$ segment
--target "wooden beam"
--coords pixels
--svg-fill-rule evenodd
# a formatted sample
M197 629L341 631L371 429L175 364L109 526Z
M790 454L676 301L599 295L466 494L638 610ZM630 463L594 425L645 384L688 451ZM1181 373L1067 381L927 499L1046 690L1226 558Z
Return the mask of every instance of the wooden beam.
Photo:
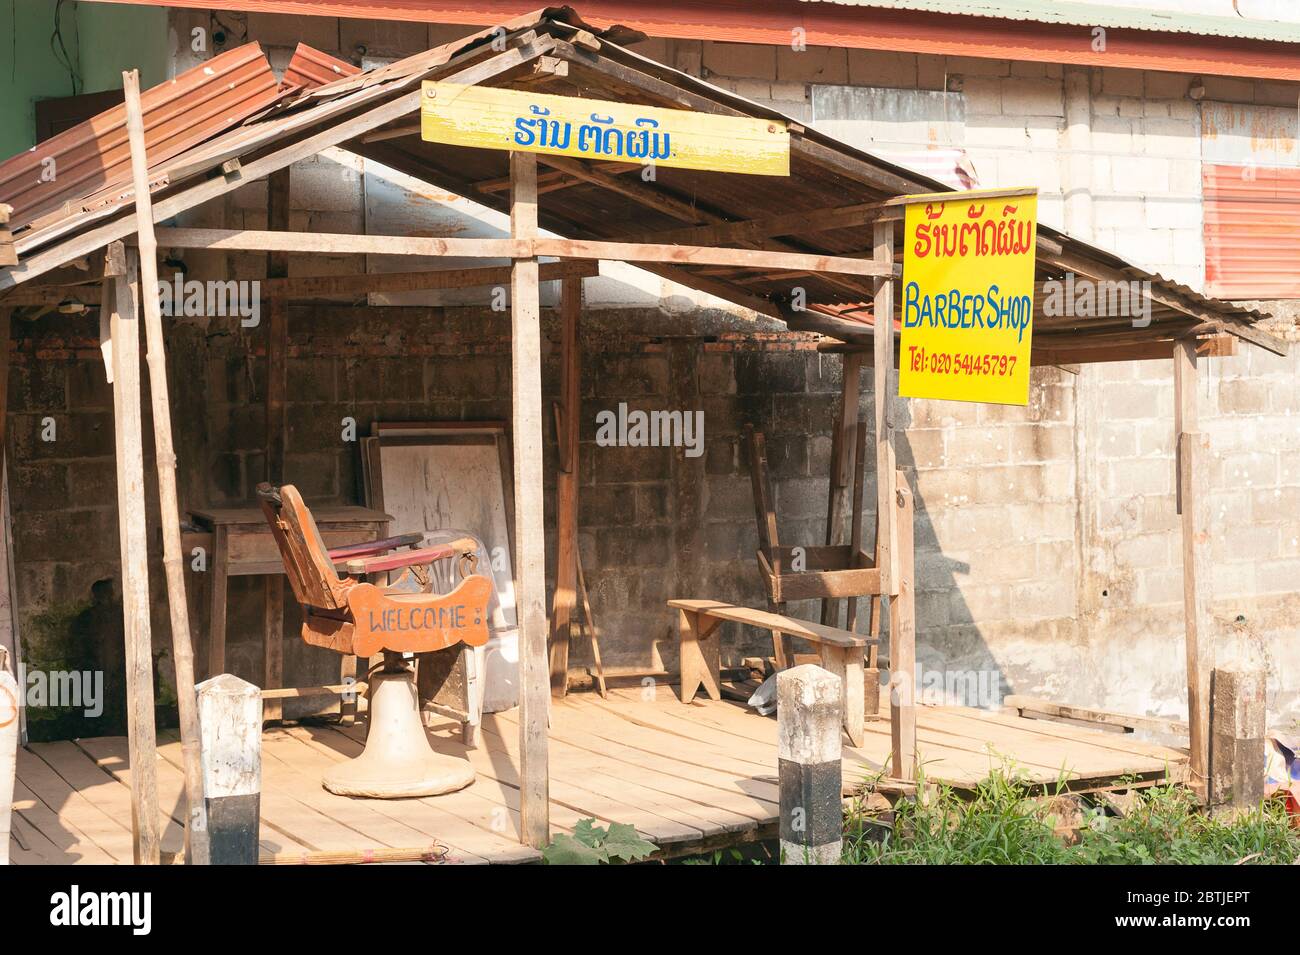
M1177 507L1181 515L1185 628L1185 662L1188 685L1189 765L1192 783L1204 789L1207 784L1209 765L1209 717L1211 676L1215 663L1213 621L1209 608L1209 592L1212 585L1212 566L1208 540L1211 516L1205 477L1209 459L1208 438L1199 431L1197 403L1197 360L1194 341L1182 341L1174 348L1175 420L1177 458Z
M1038 718L1068 721L1075 723L1091 723L1113 727L1125 732L1131 732L1137 729L1176 736L1187 736L1189 726L1184 722L1157 717L1142 716L1071 705L1020 695L1008 695L1003 698L1003 706L1017 711L1017 715L1027 718Z
M587 181L571 175L557 168L544 172L538 170L539 194L557 187L564 187ZM476 184L478 191L486 193L509 193L509 176L505 177L481 181ZM615 175L644 168L638 163L601 162L603 172ZM545 158L539 155L539 159Z
M877 318L873 330L873 398L877 475L877 551L875 557L876 566L880 571L882 592L892 596L897 594L899 567L897 553L900 543L900 533L896 524L896 459L893 430L893 405L896 388L894 371L893 282L888 279L878 279L874 302L874 314ZM891 220L875 223L873 232L875 256L879 262L893 262L894 224Z
M475 268L356 274L352 275L318 276L268 279L262 283L263 292L273 295L282 295L289 298L357 293L395 293L426 290L459 289L510 284L512 266L489 266ZM542 263L539 270L539 281L551 281L599 275L599 263L587 260Z
M639 262L638 267L668 280L711 295L766 316L778 319L782 317L778 307L770 299L745 292L736 285L720 282L701 274L699 270L688 270L669 265ZM501 203L495 195L480 192L474 184L410 161L410 154L394 151L382 144L362 147L356 151L360 154L376 160L434 186L472 197L491 208L508 212L508 203ZM579 223L566 219L552 210L543 210L543 220L550 230L561 233L582 227Z
M554 601L551 626L550 669L551 694L560 699L567 694L571 626L577 600L577 549L579 474L580 395L580 362L579 329L582 293L582 279L567 279L562 283L561 296L560 401L557 407L556 423L559 469L556 479L556 511L557 555ZM593 622L588 617L588 626L594 630Z
M127 276L105 281L102 309L109 314L112 344L115 441L127 695L128 748L130 757L133 854L135 864L156 865L160 863L159 814L148 569L148 540L144 481L139 349L139 324L136 318L138 263L134 250L127 255Z
M1090 346L1086 345L1054 346L1050 341L1040 346L1041 339L1035 339L1032 355L1032 364L1040 365L1083 364L1101 362L1160 360L1167 358L1175 343L1168 340L1128 344ZM1207 338L1194 340L1197 357L1228 357L1237 354L1237 338L1226 334L1220 334Z
M412 236L366 235L256 230L159 227L156 236L161 247L190 248L233 251L286 252L326 254L390 255L481 258L510 258L532 254L530 243L506 239L466 238L432 238Z
M272 292L269 296L266 329L267 374L265 392L266 441L264 470L265 480L278 487L285 479L288 324L288 301L284 293ZM284 575L275 574L265 577L263 628L263 689L275 689L283 686L283 645ZM288 232L290 219L291 172L291 167L275 171L267 180L267 226L272 231ZM274 251L267 255L266 272L269 281L288 277L288 251ZM268 722L280 721L283 712L281 700L274 698L263 701L263 720Z
M99 280L94 280L93 284L65 285L35 285L19 287L0 294L0 306L11 307L57 305L65 301L71 301L89 305L98 305L100 298Z
M561 258L587 258L637 263L646 262L679 265L727 265L757 269L786 269L818 273L828 272L862 276L897 275L892 259L886 265L869 259L802 253L794 253L759 250L563 239L538 239L533 242L534 254L555 256Z
M511 282L513 431L516 592L520 631L520 682L519 697L521 833L524 843L537 849L549 843L548 693L547 634L545 600L545 547L543 487L541 356L538 262L529 252L515 260ZM511 153L511 235L522 248L528 248L538 231L535 153Z
M797 312L782 304L782 317L790 330L813 333L835 338L840 342L867 345L874 341L874 326L833 316L820 312L808 309Z
M164 340L158 291L157 250L154 234L138 70L123 72L126 119L135 191L140 263L141 293L147 345L146 359L149 375L163 550L163 562L169 610L176 692L182 744L182 761L187 809L185 817L186 856L192 865L210 864L208 828L203 785L193 651L181 543L174 448Z
M878 218L883 205L878 202L872 202L783 214L742 221L721 221L701 226L660 231L635 237L637 241L693 245L741 245L760 242L779 236L803 236L841 229L859 228Z
M349 274L321 276L299 276L262 280L261 289L267 295L281 294L291 299L357 293L391 293L428 290L457 289L509 284L511 266L487 266L461 269L434 269L415 271ZM0 294L0 307L54 305L66 300L97 306L101 297L97 278L93 284L45 286L41 285L25 285ZM549 281L599 275L599 263L589 260L541 263L539 281Z
M686 201L668 190L647 184L635 177L621 177L606 168L604 163L595 163L567 157L539 156L541 160L570 175L614 192L650 209L667 214L686 222L725 223L725 218L714 210L700 206L696 201ZM869 290L850 279L823 274L824 280L854 294L867 295ZM673 240L649 240L655 244L693 245L711 247L728 245L727 243L710 239L700 242ZM787 242L771 242L769 250L799 254L806 254L805 250ZM799 272L792 275L803 275L809 273ZM762 280L756 276L752 281Z
M677 265L725 265L753 269L785 269L813 273L828 272L862 276L899 275L892 260L883 264L870 259L803 253L778 252L759 250L548 238L518 239L442 238L163 227L156 230L159 244L167 247L243 251L290 251L312 253L484 258L507 258L549 256L567 259L594 259L639 263L644 262Z
M706 222L710 218L692 203L679 198L669 191L646 184L638 177L624 177L603 168L604 163L595 163L575 158L549 155L538 155L541 161L552 168L581 181L597 185L649 208L656 208L669 215L688 222ZM705 246L712 243L698 243Z

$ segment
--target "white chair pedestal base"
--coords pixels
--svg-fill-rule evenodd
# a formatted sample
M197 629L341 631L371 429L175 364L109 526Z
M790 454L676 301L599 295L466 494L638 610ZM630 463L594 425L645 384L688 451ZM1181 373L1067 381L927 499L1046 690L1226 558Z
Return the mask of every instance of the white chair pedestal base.
M369 726L366 746L362 755L325 773L322 782L327 790L340 795L376 798L398 798L440 795L462 789L474 781L475 772L467 759L434 752L423 728L414 673L404 665L397 669L375 673L369 683Z

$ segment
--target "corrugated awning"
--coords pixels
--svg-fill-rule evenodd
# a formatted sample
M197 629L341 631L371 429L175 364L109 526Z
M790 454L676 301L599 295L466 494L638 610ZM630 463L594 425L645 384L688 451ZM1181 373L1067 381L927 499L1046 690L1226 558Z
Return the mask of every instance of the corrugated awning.
M1256 40L1277 43L1300 43L1300 22L1288 23L1237 16L1219 16L1153 8L1115 6L1102 3L1086 3L1067 0L803 0L810 3L818 2L879 9L900 10L1079 26L1088 28L1125 29Z
M658 168L653 183L642 180L638 166L540 155L541 225L566 238L758 249L870 258L871 224L886 200L909 194L951 191L940 182L839 142L773 110L627 50L615 40L629 35L623 28L599 32L567 8L552 8L505 24L506 49L492 43L493 30L316 88L287 94L273 107L156 166L154 214L161 221L335 145L501 212L508 209L508 152L426 143L418 136L419 84L422 79L449 79L728 115L783 120L792 126L790 177L737 175L678 168ZM1116 360L1131 346L1168 343L1187 335L1226 332L1271 348L1286 348L1253 326L1263 314L1213 299L1136 267L1109 253L1045 226L1040 227L1039 282L1074 274L1098 281L1142 284L1151 305L1150 324L1137 328L1127 317L1108 320L1043 315L1035 317L1035 360L1058 364L1075 352L1092 360ZM770 267L676 264L643 265L653 273L807 330L846 340L870 341L872 286L868 277L820 272L773 272ZM32 280L135 230L129 194L112 202L15 233L19 265L0 271L0 291ZM239 159L238 176L225 175L222 166ZM796 290L808 310L792 314Z

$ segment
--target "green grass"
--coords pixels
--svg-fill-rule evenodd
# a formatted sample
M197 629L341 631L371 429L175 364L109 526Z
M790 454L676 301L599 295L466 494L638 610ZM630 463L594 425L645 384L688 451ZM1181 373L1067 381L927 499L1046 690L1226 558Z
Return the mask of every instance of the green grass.
M1123 816L1109 814L1099 805L1090 807L1061 792L1051 798L1031 798L1025 785L1006 773L993 774L972 793L960 794L948 787L919 787L925 798L897 802L891 827L862 812L846 819L844 864L1263 864L1289 864L1300 858L1300 836L1290 828L1282 807L1273 801L1228 821L1209 816L1197 806L1191 793L1182 787L1155 787L1137 791ZM1067 840L1057 829L1077 831L1074 840Z

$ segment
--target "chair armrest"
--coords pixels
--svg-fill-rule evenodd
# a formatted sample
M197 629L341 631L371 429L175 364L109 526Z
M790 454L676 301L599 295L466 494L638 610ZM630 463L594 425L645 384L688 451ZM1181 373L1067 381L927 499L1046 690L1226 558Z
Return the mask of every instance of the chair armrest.
M458 547L453 544L442 545L383 556L375 556L349 559L345 562L347 573L358 576L413 566L425 565L437 560L455 556L465 552L465 548Z
M424 535L420 533L412 533L370 542L362 542L330 549L328 553L330 558L336 562L355 557L364 557L417 544L423 540Z

